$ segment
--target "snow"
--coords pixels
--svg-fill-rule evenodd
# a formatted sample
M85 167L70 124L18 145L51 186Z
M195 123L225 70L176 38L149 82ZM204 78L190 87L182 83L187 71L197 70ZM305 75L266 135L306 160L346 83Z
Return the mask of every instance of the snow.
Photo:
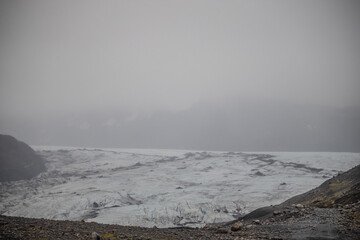
M142 226L147 227L202 226L207 223L230 221L241 215L263 206L280 203L290 197L307 191L319 185L327 179L360 164L360 153L245 153L150 149L102 149L40 146L33 148L46 159L47 171L32 180L0 183L0 213L5 215L55 219L83 220L104 223Z

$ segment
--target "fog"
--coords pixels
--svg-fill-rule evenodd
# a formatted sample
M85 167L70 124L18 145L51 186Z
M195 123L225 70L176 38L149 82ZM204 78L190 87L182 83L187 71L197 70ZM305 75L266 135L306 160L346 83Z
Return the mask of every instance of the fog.
M57 145L94 147L173 148L208 150L265 151L360 151L360 1L146 1L5 1L0 1L0 132L12 135L33 145Z

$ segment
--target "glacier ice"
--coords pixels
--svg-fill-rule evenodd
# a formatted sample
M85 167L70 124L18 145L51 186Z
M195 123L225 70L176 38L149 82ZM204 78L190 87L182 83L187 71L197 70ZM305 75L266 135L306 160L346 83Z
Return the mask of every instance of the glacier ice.
M108 149L57 147L34 147L46 161L47 171L30 180L0 183L0 213L5 215L55 219L83 220L104 223L151 227L202 226L207 223L214 223L234 220L239 216L264 205L277 204L292 196L309 190L317 186L327 179L360 163L360 153L250 153L145 149Z

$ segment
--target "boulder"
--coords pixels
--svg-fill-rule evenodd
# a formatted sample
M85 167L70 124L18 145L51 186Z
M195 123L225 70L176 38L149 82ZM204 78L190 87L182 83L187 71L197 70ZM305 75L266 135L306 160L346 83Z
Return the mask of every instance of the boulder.
M283 212L276 210L273 212L273 214L274 216L279 215Z
M98 233L94 232L90 235L92 236L92 240L101 240L101 237Z
M242 229L243 227L243 223L239 222L234 223L231 227L231 231L238 231Z
M26 144L22 142L15 139L14 137L0 134L0 182L9 181L13 181L25 179L29 179L33 177L46 170L44 163L42 158L35 153L33 149Z
M228 232L229 231L225 228L221 228L221 227L217 229L216 232L216 233L221 234L227 234Z

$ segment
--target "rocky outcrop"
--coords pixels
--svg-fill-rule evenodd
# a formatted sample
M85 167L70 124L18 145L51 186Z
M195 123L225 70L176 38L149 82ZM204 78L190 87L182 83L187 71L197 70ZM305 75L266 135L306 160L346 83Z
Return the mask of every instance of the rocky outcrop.
M260 221L262 226L261 229L253 230L260 232L267 228L271 229L271 234L278 231L278 236L287 239L359 239L360 233L360 164L346 172L326 181L318 187L307 192L296 196L278 205L260 208L244 216L239 219L244 226L251 226L254 228L254 221ZM287 229L287 233L280 229Z
M349 204L360 202L360 164L350 170L328 180L319 186L305 193L297 195L278 205L262 207L240 218L245 220L270 217L273 215L278 215L286 208L290 207L302 208L303 205L311 207L330 208L340 207Z
M45 166L43 161L41 157L36 154L33 149L26 144L22 142L15 139L14 137L0 134L0 182L9 181L13 181L25 179L29 179L37 175L41 172L45 170Z
M360 164L350 170L330 179L326 181L318 187L305 193L296 196L282 203L282 205L301 204L313 206L318 207L337 207L337 205L342 205L354 203L360 201Z

